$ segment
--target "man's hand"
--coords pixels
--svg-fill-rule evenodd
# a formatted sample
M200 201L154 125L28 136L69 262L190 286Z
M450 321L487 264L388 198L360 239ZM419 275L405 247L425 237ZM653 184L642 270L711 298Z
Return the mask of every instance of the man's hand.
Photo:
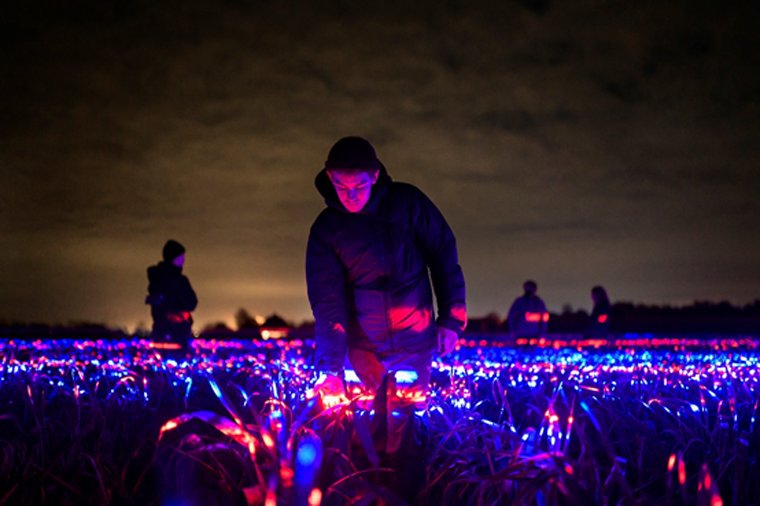
M454 331L438 325L437 332L438 352L440 356L445 356L455 349L458 339L458 334Z
M159 293L160 294L151 294L147 295L145 300L145 304L155 305L159 305L162 303L163 299L163 295Z
M335 374L331 373L326 373L318 380L314 387L314 394L319 396L325 409L329 408L346 401L347 399L343 382L341 378Z

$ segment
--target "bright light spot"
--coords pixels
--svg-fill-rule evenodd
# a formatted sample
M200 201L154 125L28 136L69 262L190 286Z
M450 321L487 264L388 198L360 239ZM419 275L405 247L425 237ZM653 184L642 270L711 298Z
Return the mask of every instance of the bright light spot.
M167 431L172 430L178 426L177 422L173 420L169 420L165 425L161 427L160 432L161 433L163 433Z
M418 375L416 371L411 371L401 370L395 372L395 377L398 382L405 383L412 383L418 379Z
M529 322L540 322L542 318L542 313L536 313L526 312L525 315L525 320Z
M327 394L322 396L322 403L324 408L328 409L341 404L348 401L347 397L340 395L333 395Z
M298 451L297 458L298 463L303 466L307 467L312 465L316 458L316 450L313 444L307 443L301 446Z
M344 372L344 376L346 381L349 382L360 382L360 380L354 370L350 369L346 369Z
M264 329L260 332L262 338L266 340L271 339L282 339L288 336L288 329Z
M322 494L321 490L315 487L311 492L309 496L308 501L309 506L318 506L321 504Z
M294 473L293 469L289 467L282 467L280 471L280 475L283 481L289 481L293 479Z

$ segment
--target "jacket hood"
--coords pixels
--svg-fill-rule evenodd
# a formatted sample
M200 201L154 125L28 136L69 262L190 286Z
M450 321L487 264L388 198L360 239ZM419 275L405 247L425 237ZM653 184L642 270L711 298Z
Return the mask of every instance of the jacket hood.
M333 185L329 178L326 168L318 173L315 179L315 186L324 199L327 206L348 214L348 211L340 201ZM370 199L367 204L358 214L369 213L374 212L379 201L386 192L392 181L385 167L381 164L378 179L372 188Z

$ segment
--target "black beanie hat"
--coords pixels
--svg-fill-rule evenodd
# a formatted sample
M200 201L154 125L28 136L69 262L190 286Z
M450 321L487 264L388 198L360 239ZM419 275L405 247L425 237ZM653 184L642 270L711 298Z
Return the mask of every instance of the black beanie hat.
M174 240L168 240L164 246L163 251L163 259L167 262L172 262L176 258L181 255L185 252L185 248L178 242Z
M355 169L371 171L375 171L380 170L381 164L377 157L374 149L370 142L363 138L354 136L341 138L331 149L325 164L325 169L331 170L350 169Z

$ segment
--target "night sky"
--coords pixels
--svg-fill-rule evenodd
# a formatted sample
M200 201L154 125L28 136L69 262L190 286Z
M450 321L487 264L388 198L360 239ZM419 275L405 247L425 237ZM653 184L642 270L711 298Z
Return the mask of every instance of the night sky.
M172 237L187 246L185 271L199 296L195 330L218 320L231 324L238 307L262 316L276 312L295 323L311 318L304 278L305 247L310 225L324 205L312 183L333 143L347 134L368 137L393 179L418 185L441 209L456 235L467 284L470 316L504 315L526 279L535 279L550 311L591 307L590 287L604 284L613 301L681 305L700 299L744 304L760 297L760 68L757 2L630 0L425 1L421 2L143 0L11 2L0 6L0 321L57 323L84 320L118 326L149 325L146 268L159 260L163 242Z

